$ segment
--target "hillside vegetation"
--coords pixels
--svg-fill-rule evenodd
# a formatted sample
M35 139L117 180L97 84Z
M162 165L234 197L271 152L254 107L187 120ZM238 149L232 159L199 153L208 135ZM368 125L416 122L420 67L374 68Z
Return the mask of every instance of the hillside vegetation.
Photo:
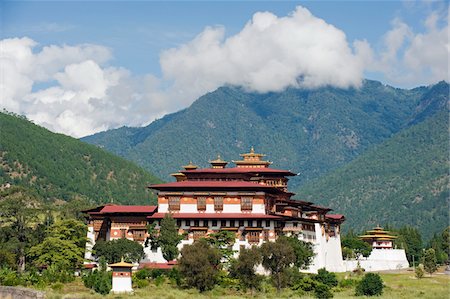
M430 236L448 225L449 189L449 128L448 109L441 109L441 111L429 117L422 122L397 134L387 141L363 154L347 165L320 179L304 186L298 190L296 198L311 199L318 203L328 206L345 215L347 219L345 226L351 228L366 229L371 228L379 224L384 225L388 224L398 227L405 224L413 225L419 228L423 235Z
M411 90L399 89L384 85L379 82L366 80L360 89L341 89L329 87L312 90L290 88L282 92L260 94L248 92L240 88L230 87L223 87L201 97L188 108L160 119L143 128L122 128L104 132L83 138L82 140L99 146L135 162L165 180L168 179L168 174L177 170L191 160L201 166L207 166L207 160L215 158L219 152L227 161L239 158L239 154L248 151L252 145L259 152L268 154L268 158L274 162L273 166L303 173L291 181L291 186L300 185L331 170L344 165L372 146L380 143L407 126L411 122L417 106L424 94L429 92L431 88L422 87Z
M103 150L70 137L53 133L28 121L22 117L0 113L0 185L3 189L7 184L23 186L35 190L40 197L49 201L60 200L68 201L78 198L84 198L93 204L109 202L128 204L148 204L156 199L146 188L147 184L161 182L157 178L132 163Z

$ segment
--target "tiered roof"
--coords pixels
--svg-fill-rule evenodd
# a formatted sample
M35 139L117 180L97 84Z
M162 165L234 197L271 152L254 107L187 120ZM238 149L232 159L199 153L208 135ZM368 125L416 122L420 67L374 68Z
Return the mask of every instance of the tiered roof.
M397 238L396 236L390 235L389 236L389 231L385 231L382 227L378 226L371 230L370 230L366 232L368 234L364 235L358 237L362 239L362 240L367 241L374 241L372 240L379 241L391 241Z

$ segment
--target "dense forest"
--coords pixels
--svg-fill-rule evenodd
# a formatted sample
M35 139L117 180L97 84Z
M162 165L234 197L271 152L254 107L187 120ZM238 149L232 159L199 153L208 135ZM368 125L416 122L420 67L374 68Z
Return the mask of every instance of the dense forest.
M441 109L441 111L418 124L398 133L390 139L360 156L346 166L318 180L300 188L297 193L297 198L310 199L321 204L329 206L337 211L345 214L347 219L345 226L349 228L370 228L380 224L384 225L388 223L397 227L404 224L416 225L425 236L429 236L441 230L448 225L449 189L449 161L448 157L449 131L448 109Z
M291 179L291 187L300 185L329 171L344 165L369 148L384 141L411 123L424 96L428 94L434 96L440 92L438 86L448 89L448 84L443 82L431 87L421 87L410 90L394 88L375 81L366 80L360 89L342 89L329 87L310 90L289 88L284 91L262 94L248 92L238 87L223 87L201 97L187 109L166 116L142 128L122 128L101 133L86 137L81 140L94 144L135 162L164 180L168 180L168 175L191 160L201 166L207 166L207 160L216 157L219 152L225 160L237 159L240 153L247 152L253 145L258 152L264 153L274 162L273 167L288 169L303 175Z
M1 140L0 145L0 187L13 186L22 186L33 190L39 198L53 202L58 200L69 201L76 199L82 199L91 204L110 202L126 204L148 204L155 201L155 196L145 186L161 181L146 171L130 162L116 156L99 148L61 134L56 134L34 124L22 117L5 113L0 113Z

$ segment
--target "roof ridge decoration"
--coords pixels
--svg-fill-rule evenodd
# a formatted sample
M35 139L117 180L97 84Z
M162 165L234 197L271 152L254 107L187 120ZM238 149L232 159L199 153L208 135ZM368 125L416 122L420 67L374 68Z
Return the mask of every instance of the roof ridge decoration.
M229 163L226 161L222 160L220 154L218 154L216 160L210 160L209 163L211 164L212 168L225 168L225 166Z
M252 146L249 153L244 153L239 155L244 158L242 159L244 160L232 160L232 162L236 164L237 167L244 168L255 168L260 167L267 168L273 162L262 160L262 157L264 157L267 155L259 153L255 153L254 147Z

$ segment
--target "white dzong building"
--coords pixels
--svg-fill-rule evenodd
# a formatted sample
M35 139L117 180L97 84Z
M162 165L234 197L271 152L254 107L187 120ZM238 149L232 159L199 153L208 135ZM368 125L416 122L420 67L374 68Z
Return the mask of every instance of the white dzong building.
M210 161L211 167L201 169L189 162L182 171L173 174L177 181L148 186L158 192L158 206L129 206L107 205L86 211L89 216L89 228L88 237L91 241L90 249L97 240L108 240L124 237L145 244L145 240L148 236L146 228L148 224L156 222L156 229L159 229L160 221L169 212L177 222L179 233L185 235L185 239L179 244L180 248L212 233L224 230L235 232L236 236L233 248L237 253L241 248L248 248L254 245L260 245L264 242L273 241L280 235L292 235L312 244L316 255L309 271L314 272L323 267L330 271L340 272L345 270L342 258L340 239L340 226L345 219L344 215L330 214L331 209L319 206L309 202L290 199L294 194L287 190L288 177L296 175L290 171L270 168L271 162L262 159L266 155L255 153L252 147L251 152L241 155L243 160L233 161L236 167L226 167L228 163L220 158ZM145 260L141 263L156 267L168 266L159 248L153 249L149 246L144 248ZM88 249L85 257L90 258L90 253Z

